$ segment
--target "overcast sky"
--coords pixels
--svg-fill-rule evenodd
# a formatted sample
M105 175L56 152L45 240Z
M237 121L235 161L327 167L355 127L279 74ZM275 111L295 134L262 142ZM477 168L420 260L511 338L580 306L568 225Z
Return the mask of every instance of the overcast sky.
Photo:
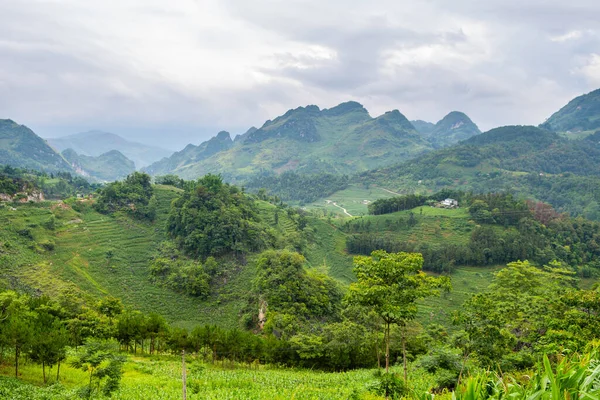
M507 124L538 124L572 98L600 87L600 1L596 0L410 0L370 1L348 0L53 0L0 0L0 118L11 118L46 137L60 136L97 128L178 150L189 142L197 144L220 130L240 133L299 105L314 104L326 109L347 100L358 100L375 116L392 109L398 109L410 119L438 120L451 110L465 111L483 130Z

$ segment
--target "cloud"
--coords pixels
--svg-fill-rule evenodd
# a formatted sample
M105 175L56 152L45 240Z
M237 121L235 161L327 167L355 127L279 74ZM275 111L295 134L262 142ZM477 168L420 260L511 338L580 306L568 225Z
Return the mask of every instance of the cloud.
M102 129L178 149L188 142L198 143L222 128L237 133L300 105L315 104L325 108L350 99L361 101L374 116L397 107L409 118L436 121L452 110L465 111L483 130L507 123L537 124L575 96L600 86L600 33L595 16L600 13L598 1L578 0L567 2L534 0L524 3L519 0L459 1L431 0L415 1L381 0L373 2L331 0L326 2L314 0L181 0L169 3L157 0L54 1L28 0L13 2L3 0L0 21L0 115L28 125L43 135L71 134L78 130Z

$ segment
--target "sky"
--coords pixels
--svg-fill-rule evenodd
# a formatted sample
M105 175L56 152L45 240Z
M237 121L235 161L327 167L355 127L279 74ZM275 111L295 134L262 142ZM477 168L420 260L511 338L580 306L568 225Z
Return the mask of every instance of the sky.
M551 0L370 0L169 0L0 0L0 118L10 118L31 128L42 137L57 137L89 130L105 130L130 139L177 150L189 143L198 144L223 129L237 135L295 107L315 104L324 109L352 99L363 104L373 117L396 108L409 118L435 122L452 110L465 111L482 130L510 124L539 124L574 97L600 88L600 2L596 0L555 1Z

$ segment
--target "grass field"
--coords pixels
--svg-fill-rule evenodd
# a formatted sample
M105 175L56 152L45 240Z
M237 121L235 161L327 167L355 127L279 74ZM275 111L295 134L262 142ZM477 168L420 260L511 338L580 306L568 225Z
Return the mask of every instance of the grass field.
M373 187L368 189L358 185L351 185L346 189L339 191L328 197L306 205L307 209L323 213L347 216L340 207L343 207L353 216L367 215L368 212L367 207L369 203L381 198L388 198L396 195L378 187ZM340 208L334 205L334 201ZM329 204L326 200L330 200Z
M374 370L357 370L333 373L299 369L278 368L264 365L232 365L226 361L223 365L219 362L215 365L204 363L192 356L186 356L186 362L188 399L234 400L273 400L304 399L309 400L347 399L351 398L367 400L384 399L374 393L370 386L375 382ZM180 357L167 355L147 357L129 355L124 367L124 373L119 390L113 394L113 398L127 400L174 400L182 398L182 365ZM61 366L61 377L60 384L56 384L56 367L48 371L49 381L45 387L42 382L41 367L27 362L21 368L20 381L10 377L12 366L0 363L0 397L13 400L68 399L77 398L77 389L87 384L87 375L82 371L73 369L66 363ZM409 375L412 388L420 393L430 389L431 377L421 371L415 371L411 369ZM392 367L393 372L400 373L400 367Z
M445 243L464 244L468 243L471 232L476 225L469 217L467 210L462 208L456 209L447 209L424 206L410 210L381 215L369 215L352 219L336 219L332 222L339 227L346 225L358 227L368 225L368 230L378 235L390 235L402 242L427 243L433 245ZM411 212L415 221L414 226L408 226L406 222L410 217ZM359 233L365 231L358 228L353 231ZM352 229L345 230L353 233Z

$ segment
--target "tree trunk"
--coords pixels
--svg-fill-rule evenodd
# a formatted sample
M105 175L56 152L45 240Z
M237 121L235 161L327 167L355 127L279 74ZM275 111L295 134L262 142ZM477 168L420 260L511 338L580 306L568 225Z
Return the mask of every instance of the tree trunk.
M19 352L19 348L17 344L15 347L15 377L18 378L18 364Z
M390 323L386 321L385 343L386 341L386 352L385 356L386 362L386 375L389 371L389 360L390 354L389 350L390 342Z
M406 327L404 324L402 327L402 334L401 332L402 340L402 346L403 358L404 378L404 382L407 383L407 367L406 346Z
M60 366L60 360L59 358L57 365L57 370L56 381L59 382Z
M43 380L44 384L46 384L46 380L45 367L45 363L46 362L42 361L42 366L43 376Z

